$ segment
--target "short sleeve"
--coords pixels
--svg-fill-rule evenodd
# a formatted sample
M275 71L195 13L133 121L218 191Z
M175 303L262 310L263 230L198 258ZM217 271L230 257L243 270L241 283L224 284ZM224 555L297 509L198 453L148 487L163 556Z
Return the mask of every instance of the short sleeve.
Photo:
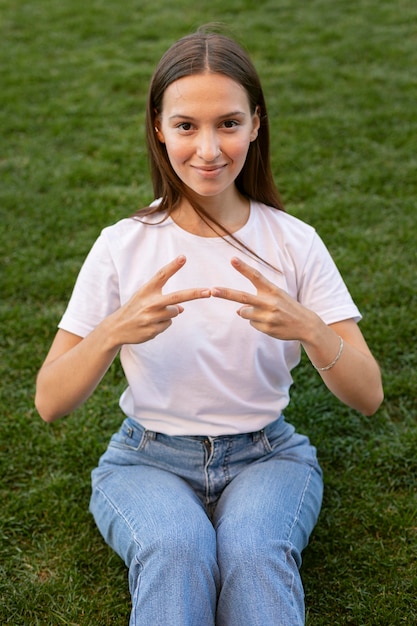
M311 243L299 281L298 299L303 305L317 313L326 324L330 324L352 318L357 322L361 320L361 315L349 292L345 283L337 267L325 245L317 233L314 233Z
M119 284L117 272L105 237L102 233L91 249L81 268L65 313L57 327L66 330L79 336L84 337L88 334L105 318L120 307Z

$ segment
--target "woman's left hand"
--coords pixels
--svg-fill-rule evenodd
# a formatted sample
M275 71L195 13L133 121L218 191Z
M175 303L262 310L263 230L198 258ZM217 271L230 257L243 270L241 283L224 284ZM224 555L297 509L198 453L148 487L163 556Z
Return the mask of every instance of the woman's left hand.
M231 261L232 266L250 281L257 290L256 294L224 287L214 287L211 291L212 296L238 302L243 305L236 311L241 317L247 319L254 328L275 338L283 340L297 340L301 342L308 339L309 333L320 321L317 315L306 308L273 283L268 280L256 269L235 257Z
M321 368L333 362L341 346L340 337L344 340L343 354L338 356L334 367L322 369L320 375L331 392L343 402L366 415L371 415L376 411L383 399L383 393L380 370L367 345L356 322L350 318L327 326L317 314L302 305L284 291L268 280L257 270L236 258L232 258L232 265L255 286L258 293L254 294L234 289L214 286L211 291L212 296L238 302L242 305L237 312L242 318L247 319L253 327L275 338L283 340L298 340L303 346L312 363Z

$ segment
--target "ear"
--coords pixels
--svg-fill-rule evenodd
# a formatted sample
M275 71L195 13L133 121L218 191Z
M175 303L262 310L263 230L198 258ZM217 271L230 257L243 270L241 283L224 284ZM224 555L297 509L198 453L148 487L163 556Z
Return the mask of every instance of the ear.
M165 143L164 137L160 127L161 126L158 112L155 109L154 114L155 112L154 123L154 130L156 135L158 139L161 143Z
M158 140L162 143L165 143L165 140L162 132L158 126L156 124L154 127L154 130Z
M252 129L250 137L250 141L253 142L258 137L258 133L260 126L260 110L259 106L257 106L255 112L252 117Z

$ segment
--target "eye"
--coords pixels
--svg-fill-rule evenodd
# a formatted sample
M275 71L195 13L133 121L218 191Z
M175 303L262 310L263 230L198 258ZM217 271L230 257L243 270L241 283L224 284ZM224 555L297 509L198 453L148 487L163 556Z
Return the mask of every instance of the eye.
M192 130L192 124L189 122L182 122L178 124L177 124L176 128L181 131L186 132L190 132L188 131Z
M224 128L229 129L231 129L239 125L239 122L235 120L225 120L223 123Z

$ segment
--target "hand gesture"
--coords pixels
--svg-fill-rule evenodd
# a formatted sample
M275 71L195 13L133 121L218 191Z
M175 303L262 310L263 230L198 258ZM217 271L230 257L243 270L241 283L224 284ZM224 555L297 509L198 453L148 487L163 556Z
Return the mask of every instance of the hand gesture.
M196 299L211 297L210 289L192 288L186 289L162 295L162 289L169 279L182 268L186 261L185 256L179 256L162 268L144 285L132 296L128 302L112 315L115 326L118 345L142 343L152 339L165 330L172 324L172 319L182 313L184 309L180 303Z
M284 340L297 340L302 341L304 337L308 336L308 330L313 328L315 321L317 324L317 316L311 311L307 309L284 291L268 280L256 269L235 257L231 261L233 267L249 280L258 289L256 294L224 287L216 287L211 290L212 296L238 302L243 305L236 311L242 318L247 319L254 328L273 337Z

